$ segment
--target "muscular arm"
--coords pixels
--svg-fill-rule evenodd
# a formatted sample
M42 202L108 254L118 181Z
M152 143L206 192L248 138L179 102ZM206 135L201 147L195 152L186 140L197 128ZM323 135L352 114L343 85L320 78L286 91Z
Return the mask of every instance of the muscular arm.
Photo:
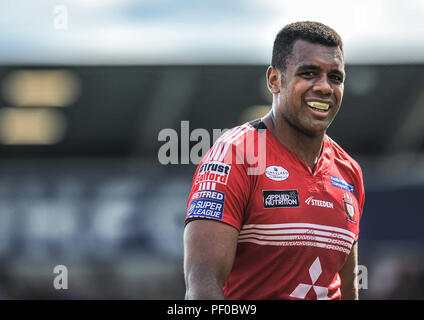
M359 300L358 290L355 286L355 282L356 276L355 269L358 264L358 243L356 242L353 246L345 264L341 270L339 271L339 275L341 279L341 294L342 294L341 298L344 300Z
M238 234L238 230L226 224L215 221L203 219L190 222L186 227L184 233L184 270L186 286L186 299L225 299L222 288L232 268L236 251Z

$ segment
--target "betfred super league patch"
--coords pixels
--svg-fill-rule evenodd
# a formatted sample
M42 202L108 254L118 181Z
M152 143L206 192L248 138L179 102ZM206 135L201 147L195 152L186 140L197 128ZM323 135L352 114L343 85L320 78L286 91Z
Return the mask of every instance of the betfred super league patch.
M203 190L197 192L192 196L187 215L189 217L198 217L211 218L215 219L222 220L224 207L225 193L213 190Z

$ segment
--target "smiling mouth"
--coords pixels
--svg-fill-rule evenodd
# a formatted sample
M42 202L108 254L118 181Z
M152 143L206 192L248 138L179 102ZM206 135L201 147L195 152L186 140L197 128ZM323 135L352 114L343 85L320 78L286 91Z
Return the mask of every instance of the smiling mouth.
M321 111L327 111L330 107L330 105L325 103L314 101L310 101L312 102L307 102L307 105L312 108Z

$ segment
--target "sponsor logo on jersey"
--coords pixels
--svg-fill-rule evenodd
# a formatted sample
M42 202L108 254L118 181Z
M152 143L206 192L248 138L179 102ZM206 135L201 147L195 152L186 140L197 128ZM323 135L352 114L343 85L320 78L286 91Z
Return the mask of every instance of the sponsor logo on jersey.
M338 188L345 190L353 194L355 194L354 185L346 181L341 178L330 175L331 185Z
M197 192L192 196L187 215L190 217L198 217L211 218L215 219L222 220L224 207L225 194L222 192L211 190L203 190Z
M309 276L304 283L299 283L290 295L290 297L300 299L304 299L312 289L315 293L317 300L331 300L328 296L328 288L325 286L321 286L315 285L320 282L319 279L323 273L323 269L319 257L317 257L309 268Z
M200 166L198 173L195 180L196 185L203 182L217 182L223 184L227 184L228 176L230 172L231 166L221 162L215 161L211 161L205 163Z
M322 200L315 199L313 198L315 197L311 196L305 200L305 203L311 206L323 207L324 208L329 208L333 209L334 207L334 206L333 202L326 201Z
M295 207L299 207L299 198L297 190L263 190L263 196L264 208L276 208Z
M270 179L276 181L282 181L286 180L289 176L289 172L284 168L282 166L278 166L272 165L273 166L268 166L265 171L265 175Z
M343 196L343 201L345 212L347 216L346 220L352 223L356 224L356 220L355 222L353 219L355 215L355 209L354 202L350 195L347 193L346 192Z
M212 190L204 190L194 193L191 199L193 200L200 199L205 199L224 200L224 194L225 193Z

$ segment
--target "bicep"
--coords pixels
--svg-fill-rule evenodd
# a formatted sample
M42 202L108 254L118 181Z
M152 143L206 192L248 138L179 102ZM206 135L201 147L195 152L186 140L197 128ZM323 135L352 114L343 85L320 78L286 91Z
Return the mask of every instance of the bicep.
M358 243L356 242L352 247L351 251L344 265L340 271L339 270L339 274L341 281L341 285L342 299L347 300L358 300L358 290L355 284L356 278L356 270L358 263Z
M184 269L187 291L196 296L201 292L209 292L213 295L221 289L231 270L234 261L237 245L237 240L239 232L236 228L224 223L205 219L202 219L189 222L186 226L184 233Z

